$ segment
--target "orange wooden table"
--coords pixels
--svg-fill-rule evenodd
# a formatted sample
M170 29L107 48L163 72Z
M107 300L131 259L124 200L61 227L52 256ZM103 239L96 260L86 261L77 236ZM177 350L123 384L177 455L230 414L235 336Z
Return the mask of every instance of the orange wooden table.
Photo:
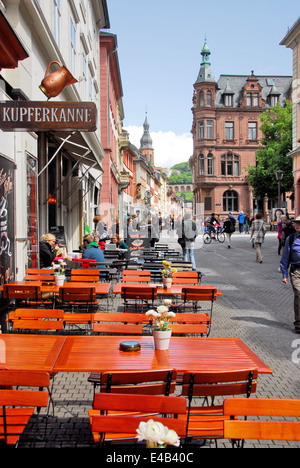
M56 361L64 345L66 338L65 336L43 335L9 334L0 334L0 368L7 368L17 370L37 370L51 372L53 371Z
M201 288L204 292L206 289L209 290L215 287L210 285L188 285L184 284L180 285L176 284L172 284L170 288L164 288L161 284L147 283L153 287L154 285L157 287L157 291L158 295L180 295L183 289L187 288L190 289ZM139 283L117 282L113 289L113 294L121 294L122 287L135 287L133 288L145 287L148 285L144 283ZM217 296L222 296L221 292L217 290Z
M227 370L251 368L258 369L259 373L272 374L272 370L239 339L229 338L171 337L169 351L158 351L154 349L152 336L135 337L123 336L68 336L55 366L55 372L92 372L130 370L147 370L165 368L174 368L179 372L209 370ZM133 341L141 343L140 351L132 352L120 351L119 346L121 341Z

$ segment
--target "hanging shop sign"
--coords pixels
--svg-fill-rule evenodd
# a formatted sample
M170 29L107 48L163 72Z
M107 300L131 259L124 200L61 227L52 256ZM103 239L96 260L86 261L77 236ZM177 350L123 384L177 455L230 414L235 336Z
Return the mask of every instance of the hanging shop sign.
M92 132L96 131L97 110L94 102L56 102L16 101L2 101L0 104L0 129L4 131L51 131L60 130L71 131Z

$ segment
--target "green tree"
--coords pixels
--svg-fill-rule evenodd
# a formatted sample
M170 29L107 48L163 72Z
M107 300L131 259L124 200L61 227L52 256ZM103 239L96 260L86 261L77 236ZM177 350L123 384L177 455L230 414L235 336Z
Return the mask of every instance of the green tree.
M192 169L189 167L189 163L187 162L182 162L184 163L179 163L175 165L171 168L172 172L168 179L170 184L191 184L193 181Z
M261 142L262 146L256 153L256 166L252 166L248 165L248 178L249 184L253 187L255 196L261 198L267 194L269 198L277 198L278 183L275 176L275 171L280 170L284 171L284 176L281 185L282 192L289 192L293 191L293 166L292 159L286 155L292 150L292 103L286 100L286 106L282 108L279 103L261 114L261 128L263 135Z

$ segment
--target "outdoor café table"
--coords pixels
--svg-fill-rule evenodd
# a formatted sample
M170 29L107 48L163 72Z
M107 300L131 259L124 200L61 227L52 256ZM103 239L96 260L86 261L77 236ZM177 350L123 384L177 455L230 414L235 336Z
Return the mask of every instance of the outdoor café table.
M162 296L179 295L183 292L181 291L186 288L191 289L200 288L203 290L214 288L214 286L208 285L190 285L184 284L180 285L176 284L172 284L170 288L165 288L161 285L163 284L147 283L148 284L142 283L127 283L119 282L115 284L112 293L115 294L121 294L122 290L122 287L130 288L131 287L138 288L142 287L143 288L148 286L152 287L155 285L157 288L157 294ZM217 296L221 296L223 294L217 290Z
M0 369L27 370L38 370L52 373L56 362L65 342L66 336L42 335L20 334L0 334Z
M178 372L191 371L219 370L226 371L252 368L263 374L272 374L272 370L238 338L171 337L169 349L165 351L154 350L153 336L77 336L73 335L67 337L54 369L55 372L92 372L138 370L152 370L164 368L175 368ZM138 351L122 351L119 346L122 341L138 341L142 348Z

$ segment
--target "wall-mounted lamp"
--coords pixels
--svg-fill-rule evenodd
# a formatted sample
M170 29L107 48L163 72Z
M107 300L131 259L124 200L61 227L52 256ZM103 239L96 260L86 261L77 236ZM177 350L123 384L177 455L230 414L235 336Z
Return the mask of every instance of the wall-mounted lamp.
M53 205L56 204L56 200L55 196L54 196L50 194L49 193L48 199L48 203Z
M62 66L58 61L53 61L49 63L49 64L44 78L41 83L39 87L43 93L47 96L48 100L49 98L58 96L63 90L67 86L78 82L72 75L65 66ZM57 64L60 68L52 73L48 75L50 68L53 64Z

